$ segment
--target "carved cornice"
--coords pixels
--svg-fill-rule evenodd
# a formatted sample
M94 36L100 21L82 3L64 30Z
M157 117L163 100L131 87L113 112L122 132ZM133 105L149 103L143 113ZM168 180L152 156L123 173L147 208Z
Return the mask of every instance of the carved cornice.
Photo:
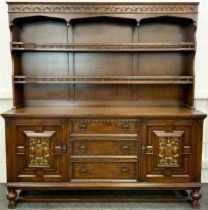
M197 6L193 4L160 4L156 5L146 4L148 5L140 4L142 5L134 4L136 5L131 4L129 5L105 4L35 4L23 4L17 3L19 4L9 4L9 13L74 13L91 14L95 13L104 14L129 14L152 13L193 13L197 12Z

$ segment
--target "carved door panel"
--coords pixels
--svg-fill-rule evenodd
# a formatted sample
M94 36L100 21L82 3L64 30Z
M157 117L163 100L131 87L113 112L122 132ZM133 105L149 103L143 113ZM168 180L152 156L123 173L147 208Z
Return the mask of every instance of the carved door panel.
M158 121L148 121L143 124L142 133L142 137L140 149L141 151L141 175L143 181L158 182L185 182L193 180L193 174L194 174L192 170L193 166L194 154L192 140L193 136L192 135L193 130L191 121L172 121L170 120Z
M64 124L42 125L30 125L16 124L16 154L14 158L16 159L16 173L15 180L18 181L66 181L68 177L68 171L67 167L68 159L67 149L68 147L67 143L68 143L65 133Z

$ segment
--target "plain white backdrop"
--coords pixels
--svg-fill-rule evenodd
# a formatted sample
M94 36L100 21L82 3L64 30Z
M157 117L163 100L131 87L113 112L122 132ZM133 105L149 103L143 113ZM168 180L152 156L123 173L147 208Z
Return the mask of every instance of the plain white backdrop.
M197 32L197 50L195 62L195 67L196 87L195 89L196 107L204 112L208 113L208 0L192 1L193 2L200 2L199 7L198 25ZM0 0L0 113L11 108L12 106L12 83L11 79L12 71L12 65L10 53L10 37L6 0ZM5 146L5 142L4 121L0 116L0 182L6 182L6 169ZM204 133L203 156L203 173L205 174L208 169L208 124L206 119L204 127ZM162 0L159 2L190 2L186 0L175 0L170 1L166 0ZM202 181L208 182L208 176L203 176ZM125 2L125 0L112 0L109 2ZM147 2L143 0L137 1L137 0L127 1L130 2ZM80 2L95 2L91 0L83 0ZM96 2L107 2L107 0L97 0ZM158 2L154 0L149 0L149 2ZM63 0L59 0L59 2L68 2ZM16 0L19 1L26 1L24 0ZM38 0L42 2L45 0ZM30 0L26 0L27 1L32 1ZM75 2L75 0L72 1Z

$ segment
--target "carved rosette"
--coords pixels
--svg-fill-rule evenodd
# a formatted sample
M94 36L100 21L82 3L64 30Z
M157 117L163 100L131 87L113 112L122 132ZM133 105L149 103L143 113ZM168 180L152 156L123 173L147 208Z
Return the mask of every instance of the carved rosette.
M157 166L160 167L180 167L179 161L180 155L181 157L180 150L180 143L181 137L184 132L182 131L176 131L172 133L168 133L161 131L156 131L154 132L157 138L158 142L158 151Z
M50 138L54 133L54 131L46 131L42 133L36 133L32 131L26 131L23 133L25 133L28 139L28 167L49 167L50 165L51 154L50 143Z

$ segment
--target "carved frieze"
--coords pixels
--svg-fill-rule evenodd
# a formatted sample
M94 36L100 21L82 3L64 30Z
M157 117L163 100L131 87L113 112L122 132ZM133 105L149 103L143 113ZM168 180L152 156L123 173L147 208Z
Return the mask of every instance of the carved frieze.
M135 5L131 4L131 5L122 5L94 4L41 4L12 4L10 5L9 6L9 12L12 13L78 13L87 14L91 13L110 14L129 14L152 13L184 13L197 12L197 7L195 7L195 5L184 4L176 5L167 4L159 5L161 4L155 5L142 5L144 4L139 5L135 4Z

